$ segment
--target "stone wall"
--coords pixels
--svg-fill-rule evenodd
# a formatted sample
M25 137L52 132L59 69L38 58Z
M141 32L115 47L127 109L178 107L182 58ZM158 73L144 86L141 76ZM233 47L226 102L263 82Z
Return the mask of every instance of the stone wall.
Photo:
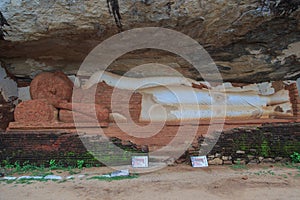
M216 164L258 163L265 162L272 163L282 161L289 161L289 156L295 152L300 152L300 123L291 123L289 124L266 124L261 127L237 128L223 132L213 149L208 155L209 163ZM199 141L200 148L203 144L204 138L200 136Z
M0 132L0 161L7 161L13 163L17 161L21 163L28 161L32 163L47 165L51 159L63 165L71 165L75 166L78 160L84 160L85 164L100 165L104 165L96 159L95 159L93 155L87 151L83 143L78 134L54 131L43 132L39 131L29 131L25 132L12 132L8 133ZM139 147L127 141L122 142L122 141L116 138L111 138L110 141L114 144L128 151L130 153L127 153L112 151L111 145L104 141L97 144L100 149L98 149L96 157L99 157L104 160L106 164L114 165L131 164L130 155L141 150Z
M264 162L287 161L293 152L300 152L300 123L288 123L274 124L266 124L260 127L255 126L240 128L235 128L222 132L218 141L208 156L210 164L254 163ZM85 160L85 163L99 164L90 153L88 153L82 142L77 134L64 132L52 131L45 132L39 131L24 131L20 132L15 131L0 133L0 160L7 160L11 162L18 161L26 161L35 162L41 164L46 164L51 158L66 164L76 163L77 160ZM137 145L127 140L122 141L113 137L112 141L121 148L125 149L130 153L118 152L112 151L112 147L99 136L97 138L89 137L84 137L84 133L79 135L84 140L98 141L97 144L96 154L107 163L118 164L129 164L131 155L138 151L143 152L147 149L144 145L150 142L146 140L136 140ZM199 148L203 143L203 137L199 137L197 146L195 142L177 162L189 162L189 156L199 154ZM157 144L157 147L161 147L161 142L164 141L168 143L168 137L172 134L172 130L177 130L178 126L166 126L168 127L163 134L159 134L160 138L151 141L153 145ZM116 131L109 135L123 135L122 131L117 131L119 129L110 129Z

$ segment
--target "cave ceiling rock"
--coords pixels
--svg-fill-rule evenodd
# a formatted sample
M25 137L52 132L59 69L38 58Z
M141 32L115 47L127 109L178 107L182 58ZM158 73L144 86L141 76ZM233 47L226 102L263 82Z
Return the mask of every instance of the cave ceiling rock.
M291 79L296 80L300 75L299 53L300 31L300 9L294 11L287 16L276 16L266 4L263 8L261 1L245 0L226 0L218 1L212 0L204 1L194 0L184 1L180 0L176 1L163 0L159 1L119 0L120 10L124 31L133 28L155 26L168 28L179 31L198 41L209 53L219 66L224 81L255 83L274 80L284 80ZM35 72L61 70L70 75L74 75L89 52L108 37L118 33L113 17L108 12L106 0L95 1L91 0L37 0L33 1L11 0L0 0L0 10L11 26L6 28L8 34L0 44L0 59L9 65L8 69L18 77L31 78L35 76ZM185 77L201 80L201 76L189 65L178 60L175 55L144 53L133 55L128 55L112 64L110 71L121 74L132 68L135 62L140 64L140 60L161 63L178 63L181 72Z

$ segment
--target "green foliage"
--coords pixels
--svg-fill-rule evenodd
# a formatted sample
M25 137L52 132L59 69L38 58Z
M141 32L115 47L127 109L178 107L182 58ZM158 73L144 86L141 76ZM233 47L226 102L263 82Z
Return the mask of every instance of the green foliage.
M53 175L54 169L56 173L62 173L63 171L67 171L71 175L81 173L81 170L85 164L85 160L77 160L77 164L72 166L64 167L58 162L56 160L52 159L53 160L48 161L49 167L47 168L42 165L43 166L37 166L34 164L30 164L29 160L21 164L18 161L11 164L8 160L2 161L2 166L4 167L5 173L6 176L11 175L13 175L17 173L20 174L25 174L29 176L39 176L43 178L37 179L33 179L35 178L30 179L10 180L0 180L0 184L2 182L9 184L13 183L18 184L30 184L35 182L39 182L50 181L44 178L49 175ZM94 179L104 181L112 181L137 178L138 176L134 174L134 175L127 176L121 177L114 177L110 178L99 176L95 176L88 179L89 180ZM61 180L56 182L60 183L64 183L68 180ZM53 180L51 181L55 181L57 180Z
M268 157L270 152L270 148L268 142L265 140L264 139L261 145L261 155L265 157Z
M295 152L290 156L291 158L293 163L300 163L300 153Z
M40 172L41 172L45 170L44 166L43 165L38 167L39 166L33 165L35 164L30 164L29 161L27 161L22 164L19 164L21 163L17 161L12 164L9 161L5 160L1 162L4 169L6 175L9 175L17 173L20 174L24 174L30 172L35 172L36 175L38 170Z
M56 160L53 160L53 159L49 161L49 167L51 170L58 169L58 164L57 166Z
M78 169L82 169L85 162L84 160L77 160L77 167Z
M17 160L14 164L14 168L18 171L21 171L22 169L22 168L19 162Z
M2 162L2 166L5 166L3 167L9 169L14 167L13 163L12 165L8 160L3 160Z
M12 164L8 161L6 160L2 161L3 170L4 170L6 175L21 174L30 174L33 176L40 176L53 175L52 171L54 170L58 173L62 173L63 171L67 171L70 175L77 174L81 172L81 170L85 164L85 160L77 160L76 164L69 166L66 167L61 164L55 160L53 159L48 162L48 168L44 167L44 165L42 165L38 166L27 161L22 164L21 163L17 161ZM92 167L92 165L88 165L87 167Z

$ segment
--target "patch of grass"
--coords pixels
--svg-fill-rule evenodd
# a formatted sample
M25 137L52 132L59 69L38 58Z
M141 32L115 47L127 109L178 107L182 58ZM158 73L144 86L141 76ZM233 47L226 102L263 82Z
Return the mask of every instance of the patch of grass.
M18 162L13 163L15 164L7 164L3 166L6 175L19 174L31 173L30 172L37 174L38 172L39 174L44 172L45 170L44 166L38 166L40 167L30 164L28 163L30 162L24 162L22 165Z
M46 182L49 180L43 179L19 179L21 180L16 180L15 183L18 184L32 184L34 182Z
M59 167L58 164L57 165L56 160L53 159L49 161L49 169L51 170L55 170L60 169L60 165Z
M0 182L3 182L7 184L11 184L15 182L15 180L0 180Z
M296 178L300 178L300 173L299 173L294 176Z
M270 175L274 176L275 174L276 173L271 170L265 171L267 170L262 170L257 172L256 172L253 174L258 176L265 175Z
M33 176L40 176L44 177L50 175L54 175L53 172L49 171L33 171L33 173L32 171L30 175Z
M112 178L108 177L96 176L86 179L89 180L97 180L104 181L108 181L108 182L121 180L132 179L138 178L138 175L134 174L135 175L126 176L114 177L110 177Z
M275 172L271 171L273 170L268 170L267 173L271 175L275 175Z
M249 168L244 164L241 164L240 161L237 161L237 163L233 165L230 166L230 168L234 170L243 169L244 170Z
M64 183L68 181L65 179L63 180L58 181L58 183Z
M280 174L279 176L284 178L288 178L289 177L285 174Z
M48 180L43 178L39 179L30 178L28 179L21 179L17 180L19 179L11 180L0 180L0 182L3 182L7 184L13 184L11 183L20 184L31 184L35 182L46 182L50 180ZM53 180L51 181L56 181L54 180Z
M289 162L287 163L282 164L279 166L289 168L298 169L300 173L300 165L295 163L291 163Z
M30 164L29 160L21 164L19 162L15 162L12 164L7 161L2 161L2 166L4 167L0 170L4 172L7 177L7 175L9 176L15 174L26 174L34 176L38 176L51 175L54 173L52 171L57 170L54 172L59 173L65 172L67 171L71 175L80 173L82 168L84 164L84 160L79 160L77 161L77 165L73 166L68 166L66 167L56 162L56 160L51 160L47 163L49 163L49 167L47 168L42 165L41 166L37 166L34 164Z
M82 171L81 170L70 166L68 167L63 169L63 170L68 172L70 176L71 175L78 174Z
M295 152L290 156L291 158L293 163L300 163L300 153L296 152Z

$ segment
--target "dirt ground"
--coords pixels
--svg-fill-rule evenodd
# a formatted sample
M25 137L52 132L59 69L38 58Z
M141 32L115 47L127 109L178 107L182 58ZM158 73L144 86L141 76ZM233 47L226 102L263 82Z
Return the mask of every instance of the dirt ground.
M180 165L173 167L168 167L152 173L139 175L136 179L130 179L110 181L81 179L77 178L63 182L55 182L51 181L45 182L34 182L30 184L0 183L0 200L65 200L86 200L103 199L105 200L116 199L120 200L125 199L135 200L146 199L170 199L174 200L178 199L211 199L215 200L222 199L228 199L232 200L236 199L243 200L253 199L281 200L285 199L294 200L300 200L300 173L298 169L275 166L251 166L246 169L233 169L228 166L212 167L201 169L196 169L186 165ZM102 174L111 170L107 168L92 168L90 169L85 169L80 173L85 175Z

